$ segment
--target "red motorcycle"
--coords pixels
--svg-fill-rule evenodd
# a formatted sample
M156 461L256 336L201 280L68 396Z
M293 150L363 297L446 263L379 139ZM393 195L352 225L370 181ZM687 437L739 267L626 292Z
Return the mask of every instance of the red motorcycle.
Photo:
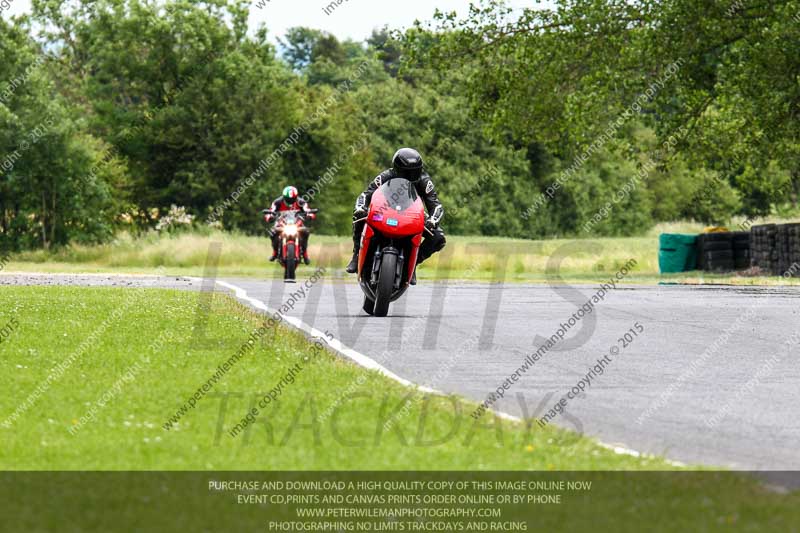
M277 212L266 209L262 211L264 216L278 216L273 231L278 232L280 239L280 245L278 249L278 260L284 269L284 281L294 282L296 278L296 268L303 258L303 252L300 245L302 234L310 232L309 228L305 225L305 214L318 213L317 208L308 211L290 210Z
M364 295L363 310L372 316L383 317L387 315L390 303L401 297L407 289L415 268L420 244L425 230L426 216L424 206L412 183L403 179L394 179L385 183L373 194L363 231L359 255L358 274L359 283Z

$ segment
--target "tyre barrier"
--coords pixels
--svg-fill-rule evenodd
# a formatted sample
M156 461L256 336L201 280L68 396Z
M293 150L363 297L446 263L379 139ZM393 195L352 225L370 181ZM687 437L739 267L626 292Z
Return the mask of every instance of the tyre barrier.
M741 231L732 233L732 245L734 264L734 270L748 270L751 266L751 255L750 232L744 231Z
M698 254L700 257L700 268L705 271L712 272L719 272L734 271L736 263L733 242L734 244L734 234L730 232L716 232L701 234L698 240ZM749 237L747 243L747 252L749 255ZM740 246L739 250L741 253L741 241L736 242Z
M754 226L748 231L703 233L695 237L690 235L664 234L660 235L659 265L662 273L687 271L695 268L709 272L727 272L747 270L752 267L757 267L761 274L790 277L800 277L800 222L787 224L766 224Z
M776 244L777 226L774 224L766 224L751 227L751 266L759 268L760 270L771 274L777 272L778 268L777 263L777 251Z
M761 270L777 276L800 277L800 234L800 224L796 223L788 224L756 226L750 231L759 235L761 246L758 254L753 257L753 266L758 266Z
M786 273L790 276L798 277L800 274L793 265L800 264L800 224L782 224L776 227L775 236L775 244L776 268L772 273L778 276L782 276Z

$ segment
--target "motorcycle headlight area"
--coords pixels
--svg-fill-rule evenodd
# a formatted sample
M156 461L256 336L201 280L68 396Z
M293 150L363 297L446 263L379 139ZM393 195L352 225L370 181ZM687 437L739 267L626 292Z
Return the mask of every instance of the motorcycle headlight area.
M287 236L296 236L298 232L298 229L296 225L288 225L283 227L283 233Z

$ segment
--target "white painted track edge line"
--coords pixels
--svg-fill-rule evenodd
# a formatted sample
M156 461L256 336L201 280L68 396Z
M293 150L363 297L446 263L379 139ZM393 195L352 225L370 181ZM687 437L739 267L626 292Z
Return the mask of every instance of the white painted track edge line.
M392 372L369 357L345 345L337 338L329 339L325 333L295 317L285 315L281 315L282 321L301 331L312 338L323 340L330 349L364 368L375 371L405 386L418 389L423 392L431 394L444 394L431 388L418 385ZM234 292L235 297L268 314L274 314L278 311L269 307L263 302L248 295L245 289L223 281L215 280L217 284ZM203 281L199 278L190 278L194 281Z
M422 392L444 396L449 394L426 386L420 385L399 376L368 356L346 346L338 339L329 340L323 332L295 317L282 315L283 321L311 337L323 340L330 349L364 368L377 371L384 376L397 382L404 386L417 389ZM270 308L263 302L248 295L245 289L224 281L215 280L215 283L234 292L236 298L249 304L253 307L269 314L277 313L278 311ZM627 455L639 458L651 456L626 447L602 442L595 438L591 439L602 447L610 450L619 455ZM497 410L487 409L500 418L517 423L524 423L523 419L517 416ZM663 458L669 464L676 467L686 467L684 463ZM184 276L185 279L202 283L205 279L201 278Z

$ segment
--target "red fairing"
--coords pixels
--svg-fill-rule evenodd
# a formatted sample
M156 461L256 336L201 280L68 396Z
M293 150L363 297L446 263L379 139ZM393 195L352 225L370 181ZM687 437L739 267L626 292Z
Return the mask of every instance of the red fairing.
M369 225L365 225L362 235L358 267L358 276L361 277L362 270L364 265L371 240L374 235L374 231Z
M422 240L422 235L420 234L412 238L412 244L413 244L411 252L407 266L408 279L410 279L414 272L416 265L419 248Z
M295 224L299 230L303 229L305 226L302 219L298 217L295 221ZM281 228L286 225L281 221L279 221L276 227L280 229ZM292 240L294 240L293 237Z
M382 189L378 189L373 195L367 217L367 224L385 236L394 238L409 237L423 234L425 221L425 210L422 202L418 197L412 206L402 211L396 211L384 195ZM397 226L391 226L386 223L390 218L397 221Z
M424 205L418 197L411 206L402 211L398 211L386 198L382 189L378 189L373 195L367 216L367 224L365 224L361 242L358 267L358 275L361 277L370 247L371 241L377 233L389 238L411 238L412 247L407 265L409 280L413 274L425 225L425 216ZM396 225L388 225L389 220L394 220Z

